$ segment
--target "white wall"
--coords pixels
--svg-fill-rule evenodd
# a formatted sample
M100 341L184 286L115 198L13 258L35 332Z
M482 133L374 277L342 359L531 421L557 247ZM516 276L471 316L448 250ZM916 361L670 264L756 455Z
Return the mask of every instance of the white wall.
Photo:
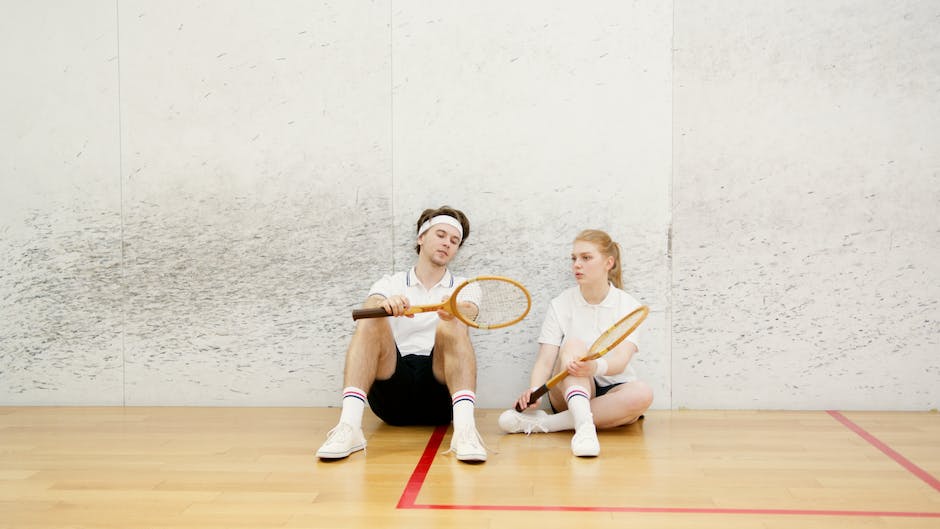
M507 407L526 381L547 300L567 284L570 238L584 227L605 228L626 248L626 288L652 308L636 370L655 387L657 408L928 409L940 404L939 346L940 160L940 6L933 1L881 2L560 2L314 2L50 0L36 3L5 2L0 27L0 145L0 404L337 405L351 310L378 276L411 265L414 222L421 209L448 203L469 213L473 231L453 267L465 275L497 273L519 278L532 290L535 305L529 319L507 331L474 332L480 366L478 401L485 407Z
M940 266L940 35L940 2L778 1L772 2L679 2L675 25L674 220L672 316L674 406L717 407L930 409L940 404Z

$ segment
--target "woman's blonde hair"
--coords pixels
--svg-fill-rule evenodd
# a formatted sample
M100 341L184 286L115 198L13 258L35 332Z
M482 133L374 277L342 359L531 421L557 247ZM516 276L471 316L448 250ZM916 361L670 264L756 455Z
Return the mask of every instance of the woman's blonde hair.
M608 272L608 279L617 288L622 289L622 275L620 246L605 232L601 230L591 229L586 229L577 235L574 240L588 242L596 245L601 253L606 257L613 257L614 261L613 267Z

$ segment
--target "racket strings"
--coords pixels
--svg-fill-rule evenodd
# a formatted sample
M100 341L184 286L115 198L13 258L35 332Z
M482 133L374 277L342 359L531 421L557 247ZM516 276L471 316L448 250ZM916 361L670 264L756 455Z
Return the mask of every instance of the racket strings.
M590 352L593 353L600 351L604 351L616 345L641 323L645 318L648 312L642 311L635 311L607 330L592 346Z
M458 303L465 301L472 303L475 307L464 309L458 308L464 316L473 321L482 328L502 325L517 321L526 315L530 306L530 300L525 290L511 282L497 279L482 279L463 288L458 298Z

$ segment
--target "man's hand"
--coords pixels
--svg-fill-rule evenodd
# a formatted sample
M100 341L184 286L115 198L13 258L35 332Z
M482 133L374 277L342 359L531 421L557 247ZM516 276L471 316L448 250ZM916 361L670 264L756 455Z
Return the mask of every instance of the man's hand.
M408 317L414 317L414 314L405 314L406 309L410 307L410 302L407 297L398 295L383 299L380 304L389 314L396 317L404 315Z

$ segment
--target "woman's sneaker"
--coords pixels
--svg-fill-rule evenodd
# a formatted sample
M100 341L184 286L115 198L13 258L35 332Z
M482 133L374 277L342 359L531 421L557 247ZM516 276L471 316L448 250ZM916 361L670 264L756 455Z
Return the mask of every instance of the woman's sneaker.
M593 422L587 422L577 428L571 442L572 451L575 456L582 457L595 457L599 455L600 449L599 443L596 432L596 428Z
M501 429L507 433L521 433L530 434L534 432L542 432L546 433L550 430L542 421L549 416L544 410L536 410L533 412L519 412L513 409L509 409L502 413L499 418L498 423Z

